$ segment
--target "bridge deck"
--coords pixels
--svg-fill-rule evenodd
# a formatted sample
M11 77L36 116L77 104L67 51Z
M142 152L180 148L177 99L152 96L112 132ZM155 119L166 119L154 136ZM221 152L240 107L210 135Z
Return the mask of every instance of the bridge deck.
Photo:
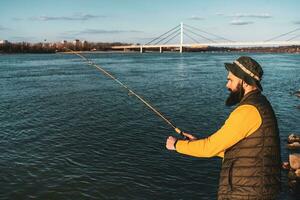
M158 45L160 44L154 45L138 45L118 46L114 46L111 48L116 49L139 49L144 48L142 49L153 48L178 48L182 47L193 48L198 48L217 47L270 47L275 46L273 47L280 46L285 46L300 45L300 41L274 41L270 42L233 42L213 43L203 43L183 44L166 44Z

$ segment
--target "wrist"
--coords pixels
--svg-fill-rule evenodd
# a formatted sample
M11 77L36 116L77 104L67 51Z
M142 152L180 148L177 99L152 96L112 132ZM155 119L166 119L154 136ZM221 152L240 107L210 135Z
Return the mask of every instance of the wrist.
M176 145L178 141L178 139L176 139L176 141L174 143L174 148L176 151Z

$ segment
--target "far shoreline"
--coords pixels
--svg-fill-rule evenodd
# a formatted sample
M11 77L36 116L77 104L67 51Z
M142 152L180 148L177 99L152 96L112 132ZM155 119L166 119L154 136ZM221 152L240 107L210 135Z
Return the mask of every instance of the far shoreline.
M111 46L101 49L103 48L89 50L87 49L62 48L56 49L58 48L51 48L29 49L31 48L23 49L9 49L1 48L0 44L0 55L7 54L56 54L72 54L76 53L87 54L94 54L117 53L121 54L136 53L160 53L160 51L156 49L151 49L141 52L138 50L129 50L127 49L123 50L117 49L113 49L113 46ZM194 48L184 48L182 53L190 53L194 52L207 53L216 53L214 52L221 53L281 53L296 54L300 54L300 45L292 45L294 46L289 46L267 47L246 47L238 48L220 47ZM179 53L178 49L165 49L162 53Z
M172 53L174 52L178 53L182 50L183 53L192 52L236 52L259 53L289 53L296 54L300 53L300 45L294 45L268 46L262 47L264 46L242 47L244 46L236 47L229 47L201 46L183 46L179 48L179 46L167 46L163 47L155 46L146 47L139 43L135 44L131 44L118 42L109 43L103 42L91 42L76 40L72 42L67 42L65 40L59 43L29 43L27 42L13 43L6 41L0 41L0 54L14 54L18 53L23 54L29 53L36 54L44 54L57 53L68 54L77 52L78 53L102 54L103 53L148 53L152 52L156 53L164 53L168 52Z
M70 52L8 52L10 53L4 52L0 52L0 55L6 55L25 54L72 54L76 53L83 54L130 54L149 54L153 53L157 54L176 54L180 52L176 51L165 51L161 53L158 51L148 51L141 53L138 51L74 51ZM215 50L211 51L183 51L183 53L257 53L266 54L270 53L275 54L300 54L300 51L262 51L248 50L250 51L244 50L232 50L228 51L220 50Z

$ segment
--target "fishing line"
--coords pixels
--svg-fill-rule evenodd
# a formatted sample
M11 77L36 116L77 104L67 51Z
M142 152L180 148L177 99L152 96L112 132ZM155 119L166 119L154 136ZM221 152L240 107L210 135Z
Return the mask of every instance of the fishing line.
M84 56L79 53L68 48L64 47L66 49L71 52L71 53L76 55L86 61L88 65L89 65L96 68L97 69L105 75L107 76L116 82L129 92L130 95L133 95L144 104L149 108L157 115L161 118L169 125L175 130L175 132L181 135L183 135L183 132L178 128L160 112L144 99L139 95L132 90L126 85L119 80L107 71L100 66L90 60Z

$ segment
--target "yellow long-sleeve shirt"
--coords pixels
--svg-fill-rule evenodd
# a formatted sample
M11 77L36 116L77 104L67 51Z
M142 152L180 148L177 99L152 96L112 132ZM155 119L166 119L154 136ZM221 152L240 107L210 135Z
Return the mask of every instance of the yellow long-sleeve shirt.
M215 156L224 157L225 150L229 148L239 142L239 141L255 132L260 126L262 122L261 116L258 111L254 106L250 105L243 105L236 108L230 115L223 126L216 132L210 136L206 138L192 141L184 140L178 140L176 146L176 151L180 153L192 156L199 157L213 157Z

